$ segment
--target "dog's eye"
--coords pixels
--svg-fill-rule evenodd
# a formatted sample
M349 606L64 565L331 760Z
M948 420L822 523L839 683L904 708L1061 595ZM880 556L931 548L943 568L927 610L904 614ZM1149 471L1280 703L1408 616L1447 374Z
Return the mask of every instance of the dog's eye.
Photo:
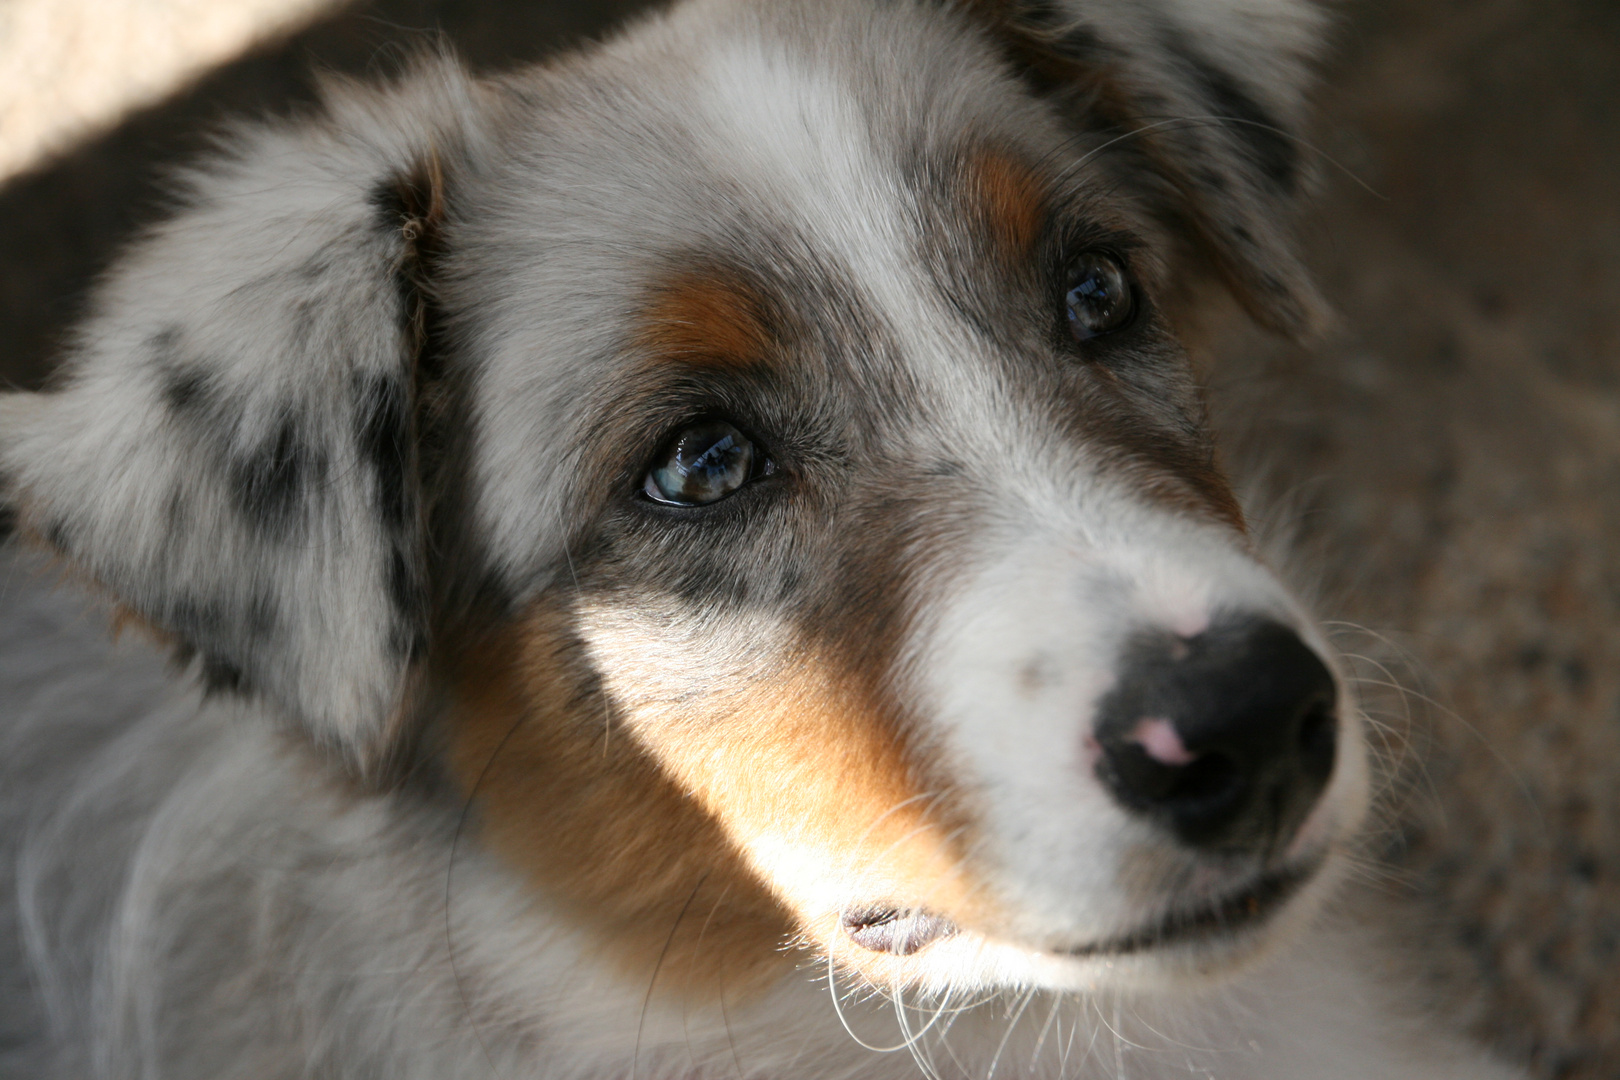
M691 507L713 503L733 493L757 475L771 471L769 461L760 460L752 442L733 426L722 421L708 421L681 430L645 476L643 492L654 501L669 505Z
M1068 285L1065 299L1067 320L1073 337L1079 342L1119 329L1129 321L1134 307L1131 285L1119 261L1105 252L1092 251L1081 254L1070 266L1067 279Z

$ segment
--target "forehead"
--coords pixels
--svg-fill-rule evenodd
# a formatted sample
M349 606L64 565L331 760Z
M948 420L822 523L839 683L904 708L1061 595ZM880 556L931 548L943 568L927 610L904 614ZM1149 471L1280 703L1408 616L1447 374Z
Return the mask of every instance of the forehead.
M463 280L480 362L483 469L500 522L490 522L501 552L528 550L546 522L572 513L559 470L579 475L593 426L649 395L636 391L685 377L681 364L647 379L649 359L747 361L768 341L798 338L787 376L832 392L845 422L868 410L848 381L949 379L954 400L989 400L994 387L964 387L962 380L992 380L986 326L1007 319L974 311L975 304L1027 276L1047 208L1059 202L1092 225L1123 231L1131 222L1118 199L1107 199L1062 125L1001 68L993 48L946 8L829 2L680 7L674 17L514 91L518 115L502 161L474 196L465 220Z
M672 17L526 86L492 196L494 214L474 211L491 233L478 239L507 245L511 270L565 276L577 287L617 287L694 254L769 271L801 261L827 267L879 294L885 283L914 275L918 241L974 231L961 209L959 186L975 182L1007 214L1029 215L1042 179L1071 197L1086 190L1087 169L1076 169L1069 133L1003 69L988 41L950 9L828 1L813 3L684 5Z
M999 161L1039 155L1039 116L986 66L984 55L944 28L896 20L900 38L884 49L873 48L883 28L874 11L864 19L833 20L834 39L812 42L809 27L741 35L710 43L694 70L689 104L702 121L698 136L706 166L731 190L731 208L805 241L820 261L837 266L861 284L880 308L904 307L914 296L884 294L913 277L919 238L953 231L950 183L968 159L995 153ZM964 67L950 78L939 62L954 51ZM997 103L1026 105L1025 116L992 108Z

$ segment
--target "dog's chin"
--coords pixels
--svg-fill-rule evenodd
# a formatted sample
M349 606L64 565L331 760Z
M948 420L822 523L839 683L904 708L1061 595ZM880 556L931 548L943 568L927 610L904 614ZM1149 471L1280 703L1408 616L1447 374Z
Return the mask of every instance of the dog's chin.
M900 911L873 907L844 913L845 942L855 949L834 951L873 983L890 986L906 985L927 992L1038 988L1056 991L1182 987L1219 980L1240 973L1308 926L1337 876L1332 859L1318 856L1265 870L1198 899L1166 904L1160 914L1100 935L1043 946L1009 941L957 926L942 916L922 908Z

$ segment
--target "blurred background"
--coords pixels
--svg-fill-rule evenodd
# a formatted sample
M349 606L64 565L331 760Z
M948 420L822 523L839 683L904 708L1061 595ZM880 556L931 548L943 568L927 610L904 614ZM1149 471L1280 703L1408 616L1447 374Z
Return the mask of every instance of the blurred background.
M1320 197L1304 222L1309 256L1341 318L1328 339L1309 348L1283 345L1223 311L1200 360L1240 479L1290 538L1293 561L1362 677L1368 711L1389 725L1396 780L1370 885L1391 902L1418 968L1467 1026L1542 1077L1611 1080L1620 1073L1620 4L1614 0L1345 0L1312 141L1348 172L1326 165ZM229 115L281 115L309 106L316 69L378 74L441 32L475 69L504 69L605 32L644 4L618 0L0 0L0 385L40 386L89 283L127 237L162 211L164 169L200 151L210 125Z

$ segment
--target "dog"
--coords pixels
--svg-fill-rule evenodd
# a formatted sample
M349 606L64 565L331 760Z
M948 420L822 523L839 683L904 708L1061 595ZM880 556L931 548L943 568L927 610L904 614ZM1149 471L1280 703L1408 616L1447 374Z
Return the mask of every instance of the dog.
M0 480L17 535L3 594L4 1043L6 1074L39 1078L993 1076L1487 1079L1515 1074L1436 1026L1387 945L1342 899L1371 785L1365 736L1338 660L1303 605L1266 564L1213 448L1181 333L1214 282L1268 328L1305 335L1324 317L1287 225L1311 172L1298 135L1326 16L1305 0L687 0L573 56L482 82L432 54L385 86L333 83L315 115L236 127L185 176L178 211L131 246L101 282L54 391L0 396ZM86 587L126 637L116 645L40 572L46 560Z

